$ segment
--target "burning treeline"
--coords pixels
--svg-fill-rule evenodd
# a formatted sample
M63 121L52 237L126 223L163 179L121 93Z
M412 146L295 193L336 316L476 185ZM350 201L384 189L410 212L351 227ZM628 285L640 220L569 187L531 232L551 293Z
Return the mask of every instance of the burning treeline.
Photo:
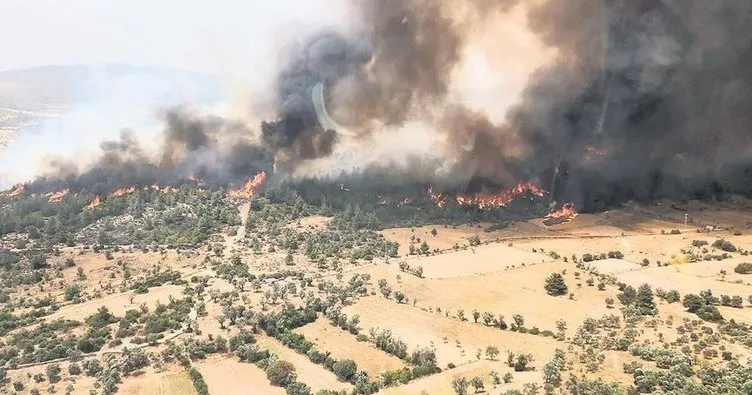
M306 167L307 161L332 155L341 139L368 144L385 132L410 135L410 122L426 123L446 143L439 155L451 170L416 180L413 167L400 167L383 177L387 189L397 188L405 178L424 184L436 205L453 198L457 204L486 209L504 207L519 186L525 194L539 195L545 188L556 201L570 201L590 211L625 200L712 195L719 192L752 192L752 46L752 2L738 0L711 3L700 0L503 0L357 0L359 30L345 34L334 30L321 32L291 47L276 81L275 117L257 127L216 117L200 116L181 109L167 112L162 144L157 155L147 155L130 133L124 133L120 141L102 143L102 156L88 169L80 170L63 161L56 163L54 174L27 184L25 193L90 190L98 197L128 186L177 185L197 177L205 186L239 189L239 196L263 174L262 184L286 180L294 170ZM504 37L478 37L475 33L522 9L527 27L554 56L532 72L516 104L506 110L504 121L492 121L485 112L458 101L450 92L454 75L469 46L490 42L498 44L481 46L492 65L523 54L505 52ZM313 87L323 83L329 112L346 130L329 130L312 98ZM479 183L495 187L476 190L462 187ZM574 206L559 207L566 213ZM449 199L447 190L456 191Z

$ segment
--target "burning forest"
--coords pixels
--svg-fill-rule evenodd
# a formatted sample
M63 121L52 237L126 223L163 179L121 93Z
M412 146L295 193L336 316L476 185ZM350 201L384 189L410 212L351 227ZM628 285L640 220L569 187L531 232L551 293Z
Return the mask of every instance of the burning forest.
M651 0L628 2L593 0L508 1L492 3L476 1L368 0L357 3L359 28L346 33L331 29L314 34L289 48L275 80L274 116L256 125L177 107L166 112L157 152L148 151L130 132L124 130L119 140L102 142L100 156L83 168L61 157L51 161L44 175L3 193L7 197L45 195L51 204L80 193L91 194L91 206L108 196L126 196L145 188L166 192L197 181L208 190L223 189L233 199L251 199L262 189L285 184L307 197L309 181L354 186L367 184L357 175L389 169L364 190L381 206L411 207L422 199L441 209L451 204L470 210L503 210L520 197L569 202L549 214L549 222L574 219L576 205L586 211L600 210L633 199L712 197L724 193L752 193L752 148L750 115L752 14L746 1L734 0L713 7L699 0L683 2ZM555 55L530 71L524 88L501 120L459 101L450 91L467 49L493 39L473 33L520 14L525 29ZM367 147L389 132L409 137L413 122L425 124L441 144L426 161L439 161L440 167L358 162L356 168L331 169L324 175L306 170L312 162L335 156L346 144ZM484 56L493 60L505 54L487 50Z

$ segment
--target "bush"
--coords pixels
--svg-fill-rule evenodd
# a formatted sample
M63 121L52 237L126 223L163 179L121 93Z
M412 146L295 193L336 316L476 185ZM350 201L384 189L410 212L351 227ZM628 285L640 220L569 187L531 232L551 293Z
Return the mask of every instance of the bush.
M564 295L568 293L568 288L564 281L562 275L558 273L552 273L545 281L545 285L544 287L548 295L555 296L559 296Z
M295 372L295 368L290 362L278 360L271 363L266 369L266 375L271 384L276 386L285 387L295 382L297 376Z
M724 251L729 252L736 252L737 248L730 242L725 240L726 239L720 238L722 239L717 239L712 245L713 247L718 248Z
M350 381L354 377L357 372L357 364L353 360L347 359L336 362L333 366L332 370L339 379L343 381Z
M752 263L745 262L739 264L735 267L734 271L739 274L752 274Z
M203 377L199 371L192 367L188 370L189 375L194 387L199 395L209 395L208 387Z

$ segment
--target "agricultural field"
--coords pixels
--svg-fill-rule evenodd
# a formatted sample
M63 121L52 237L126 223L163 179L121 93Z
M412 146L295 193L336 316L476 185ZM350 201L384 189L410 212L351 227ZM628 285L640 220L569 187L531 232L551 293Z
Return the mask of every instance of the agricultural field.
M381 227L359 211L322 214L313 206L256 200L214 203L228 214L226 223L189 237L202 241L194 245L78 243L57 244L14 231L3 236L3 308L0 323L3 393L229 394L463 394L482 392L490 394L579 393L624 394L628 391L680 393L699 384L698 378L710 369L719 373L748 366L752 341L752 267L748 249L752 247L752 215L743 200L717 208L696 202L697 216L685 223L684 213L668 204L628 205L614 211L574 216L560 223L547 225L539 218L507 222L440 223L411 227ZM731 384L703 383L708 389Z

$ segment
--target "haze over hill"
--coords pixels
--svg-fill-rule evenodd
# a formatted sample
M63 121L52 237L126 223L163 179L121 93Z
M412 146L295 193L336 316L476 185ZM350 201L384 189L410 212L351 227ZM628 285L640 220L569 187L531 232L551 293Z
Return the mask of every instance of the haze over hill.
M7 173L22 171L28 166L14 165L16 159L37 155L39 148L38 141L45 141L45 149L51 148L57 152L73 153L89 145L97 145L102 141L117 135L123 128L149 128L159 123L158 110L167 106L180 105L215 106L223 100L222 90L216 78L208 74L196 72L118 64L111 65L47 66L0 72L0 165L0 188L14 182L19 178ZM19 151L29 155L18 155ZM30 176L34 170L28 168ZM51 140L58 144L48 144Z

